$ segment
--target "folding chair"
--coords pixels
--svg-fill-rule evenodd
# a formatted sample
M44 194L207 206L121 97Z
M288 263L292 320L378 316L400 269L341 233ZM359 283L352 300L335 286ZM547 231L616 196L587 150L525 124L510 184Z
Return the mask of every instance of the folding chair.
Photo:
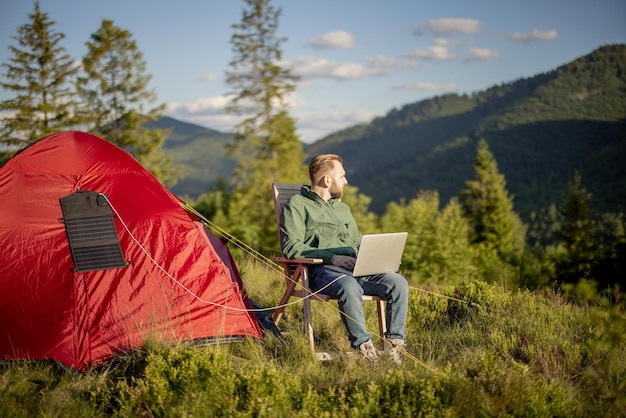
M324 302L331 300L331 296L320 294L312 295L309 285L309 278L308 267L324 263L322 259L306 258L289 259L285 257L283 252L283 257L275 257L274 261L282 263L286 282L286 288L279 305L273 316L274 323L278 325L284 311L286 303L293 297L302 299L306 335L312 352L316 354L315 349L310 301L312 300ZM280 219L284 205L293 195L299 194L301 185L273 183L273 196L277 226L282 250L282 234L280 230ZM386 330L385 309L386 301L382 298L377 296L363 295L363 300L372 300L376 302L380 338L383 342ZM300 289L295 288L300 281Z

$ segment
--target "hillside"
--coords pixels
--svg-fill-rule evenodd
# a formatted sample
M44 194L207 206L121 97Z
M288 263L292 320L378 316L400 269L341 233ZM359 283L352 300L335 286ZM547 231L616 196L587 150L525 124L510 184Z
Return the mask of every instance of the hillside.
M499 164L500 171L506 176L508 189L515 197L516 210L526 217L532 211L560 200L575 170L581 171L584 185L594 196L594 203L599 210L626 210L626 171L621 160L626 153L626 45L613 45L603 47L553 71L491 88L473 95L446 95L403 106L366 125L359 125L331 135L304 148L308 155L331 152L345 156L347 173L350 182L372 198L372 210L382 212L389 201L412 198L422 189L438 190L444 203L457 194L472 175L477 140L486 139Z
M626 45L612 45L600 48L587 55L552 71L496 86L472 95L450 94L404 105L369 123L345 128L303 148L308 156L328 152L338 153L345 158L349 181L372 199L371 210L382 214L388 202L413 198L421 190L438 190L443 204L460 192L465 182L473 177L473 160L478 139L485 137L507 181L507 188L515 198L515 209L526 219L533 212L560 201L576 169L581 173L584 187L593 194L592 204L600 211L626 211L626 167L621 160L626 153ZM164 151L177 163L185 166L188 173L172 190L175 194L196 197L213 186L219 177L229 179L237 161L226 156L225 146L233 139L231 135L168 118L163 118L151 126L173 129L166 141Z
M165 141L163 150L166 155L171 158L174 164L183 166L186 173L171 190L180 197L185 195L196 197L215 185L218 178L229 178L236 165L236 159L226 156L226 146L232 139L232 135L213 130L167 117L162 118L145 126L152 128L171 130Z

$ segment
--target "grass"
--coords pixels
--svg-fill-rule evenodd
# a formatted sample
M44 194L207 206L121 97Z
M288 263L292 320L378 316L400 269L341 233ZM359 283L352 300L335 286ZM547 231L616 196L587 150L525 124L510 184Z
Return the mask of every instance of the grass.
M121 355L105 365L83 374L50 362L3 362L0 371L0 416L22 417L43 416L47 417L264 416L312 416L329 417L384 416L469 417L510 416L617 417L626 415L626 351L626 321L621 303L597 299L584 304L571 303L560 293L506 292L495 286L477 282L455 286L424 287L412 282L408 321L406 355L400 368L384 358L374 365L356 356L342 356L326 363L314 360L301 330L301 305L289 306L280 325L285 340L269 337L262 341L203 346L167 345L152 340L139 350ZM271 306L278 302L284 285L280 274L249 259L238 263L249 294L260 305ZM312 303L317 343L321 351L350 351L335 303ZM370 330L376 329L372 303L368 314Z

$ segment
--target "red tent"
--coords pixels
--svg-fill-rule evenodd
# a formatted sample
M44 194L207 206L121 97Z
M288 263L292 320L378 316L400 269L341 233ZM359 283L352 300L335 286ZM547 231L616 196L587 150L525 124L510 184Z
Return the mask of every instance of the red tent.
M69 366L83 370L107 360L117 352L140 347L148 337L170 342L188 340L241 337L262 338L257 321L249 311L250 305L228 248L208 231L180 206L180 200L166 189L126 151L102 139L87 133L71 131L49 136L38 141L20 152L0 168L0 245L0 359L55 359Z

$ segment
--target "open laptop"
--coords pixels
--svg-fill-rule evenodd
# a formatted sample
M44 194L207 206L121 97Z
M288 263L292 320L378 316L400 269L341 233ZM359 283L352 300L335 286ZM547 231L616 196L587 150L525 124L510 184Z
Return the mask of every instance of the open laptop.
M363 235L353 272L334 265L327 265L324 267L357 277L398 271L401 261L408 234L407 232L398 232L394 233L370 234Z

